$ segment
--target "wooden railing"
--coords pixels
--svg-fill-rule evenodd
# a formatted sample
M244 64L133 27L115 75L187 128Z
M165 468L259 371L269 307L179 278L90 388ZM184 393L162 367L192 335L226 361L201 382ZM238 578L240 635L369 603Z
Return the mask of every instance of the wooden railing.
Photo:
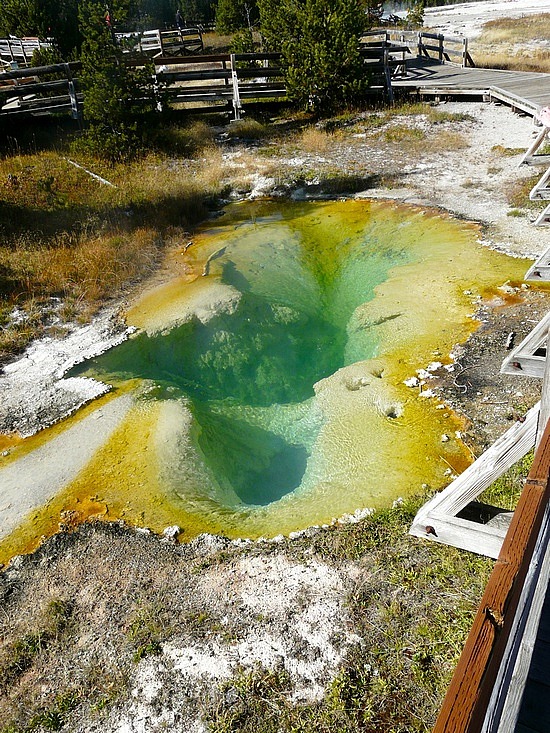
M548 548L550 537L550 423L547 423L530 472L497 561L486 588L435 726L434 733L478 733L482 731L514 730L523 688L520 677L525 681L528 664L519 658L525 629L536 610L532 611L542 564L548 561ZM538 618L531 626L536 628ZM524 670L518 676L517 669ZM543 595L547 587L544 582Z
M162 95L166 97L173 103L200 103L225 102L231 104L236 119L240 119L242 108L242 101L246 99L278 99L286 96L286 88L279 63L281 56L275 53L245 53L241 54L225 54L184 57L158 57L154 59L157 80L162 90Z
M418 32L417 43L417 54L422 57L436 59L441 63L448 62L457 63L462 67L475 67L475 64L468 51L468 39L464 37L445 36L441 34Z
M77 83L73 75L81 66L80 62L73 62L23 69L16 69L0 73L0 116L50 112L70 112L74 119L79 119L82 96L78 91Z
M276 53L256 53L201 55L183 55L181 44L182 33L178 31L173 45L173 32L154 31L137 37L125 36L123 42L136 49L142 48L141 53L127 54L126 61L129 65L142 66L154 50L162 49L153 55L159 108L165 103L202 105L224 103L232 108L236 119L240 118L244 100L274 100L286 97L287 91L281 64L281 55ZM81 65L73 63L7 71L0 74L0 115L69 110L75 118L79 116L79 105L83 101L72 73ZM373 38L361 45L361 53L370 78L370 94L385 94L389 101L393 99L391 78L406 73L406 55L411 53L408 46L387 41Z
M26 66L30 64L34 52L42 48L51 48L51 43L48 41L42 41L37 38L19 38L12 37L8 38L0 39L0 62L4 65L16 64L19 66Z
M399 76L406 76L406 60L411 54L410 48L405 41L392 39L389 33L383 30L367 32L361 39L360 52L371 77L370 86L372 91L382 91L387 97L389 102L393 102L393 93L391 79Z
M174 56L186 54L194 54L202 52L203 48L202 33L200 27L187 27L189 28L164 30L157 29L135 33L116 33L117 40L130 52L136 52L152 56Z
M463 67L474 67L475 64L468 50L468 38L462 37L448 36L421 31L408 31L397 29L384 29L364 33L363 42L367 39L376 38L391 46L406 46L410 49L409 54L413 53L418 57L431 59L444 63L455 63Z

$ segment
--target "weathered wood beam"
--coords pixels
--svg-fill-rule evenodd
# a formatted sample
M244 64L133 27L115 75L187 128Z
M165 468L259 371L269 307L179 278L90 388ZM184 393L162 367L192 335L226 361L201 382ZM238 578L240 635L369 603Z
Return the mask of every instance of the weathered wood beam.
M458 663L434 729L434 733L481 733L494 686L504 655L508 639L514 624L525 580L528 574L547 507L550 500L550 424L548 424L538 449L530 472L497 561L484 593L463 651Z
M541 164L550 161L550 155L541 154L535 155L537 150L543 145L548 136L549 128L545 126L543 126L530 146L522 157L518 165L526 164L529 165Z
M501 366L500 373L514 375L531 376L540 378L544 378L546 357L546 345L547 335L550 329L550 311L531 331L518 346L513 349L510 353L503 361Z
M550 353L550 328L547 333L546 346L546 355L542 389L541 404L537 426L536 444L539 445L550 416L550 358L547 357Z
M473 501L498 478L528 452L535 443L535 439L540 405L538 404L529 410L523 422L517 422L457 478L442 491L437 494L418 511L410 529L410 534L437 542L454 546L494 557L497 557L504 534L484 524L458 518L458 514Z

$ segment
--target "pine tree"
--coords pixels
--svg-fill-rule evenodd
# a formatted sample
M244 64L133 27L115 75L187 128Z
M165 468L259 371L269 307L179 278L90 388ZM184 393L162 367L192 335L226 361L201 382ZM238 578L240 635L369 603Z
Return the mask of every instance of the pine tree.
M359 0L259 0L261 31L270 49L281 51L289 96L304 108L317 113L324 113L360 103L368 84L359 48L358 41L367 21Z
M78 0L3 0L0 4L0 36L6 36L10 34L17 36L37 36L42 39L53 38L54 42L62 56L66 58L74 54L75 49L79 48L82 39L78 27Z
M120 160L135 155L141 147L137 118L154 108L154 96L150 82L151 74L146 70L134 70L125 65L122 48L117 44L114 31L117 24L125 21L128 9L128 0L111 0L107 6L100 0L80 0L80 23L84 39L82 47L82 80L84 91L84 117L87 127L84 139L89 151L112 161Z
M218 32L223 33L231 33L245 29L251 29L258 19L258 8L256 0L218 0L216 11L216 27Z

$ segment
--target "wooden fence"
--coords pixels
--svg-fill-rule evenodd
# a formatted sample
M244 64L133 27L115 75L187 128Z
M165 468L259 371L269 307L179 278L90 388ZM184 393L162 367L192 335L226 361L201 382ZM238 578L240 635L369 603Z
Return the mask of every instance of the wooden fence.
M203 47L202 30L198 27L187 27L189 28L164 30L157 29L135 33L117 33L115 37L120 44L130 53L138 53L150 56L173 56L202 53Z
M278 99L286 97L286 88L279 63L281 55L273 53L245 53L241 54L225 54L184 57L155 57L156 77L161 95L173 104L216 104L221 102L232 107L236 120L241 118L243 100L255 100Z
M52 47L50 41L42 41L37 38L20 38L10 37L8 38L0 39L0 65L9 67L13 64L20 66L26 66L30 64L34 51L45 48L48 49Z
M57 112L70 112L74 119L79 119L82 99L74 73L81 68L80 62L73 62L45 66L11 70L0 73L0 116Z
M528 666L522 658L522 642L526 628L536 628L540 608L536 608L541 593L537 591L543 563L547 562L550 533L550 422L548 422L535 456L534 461L497 561L484 593L471 630L457 666L434 729L434 733L481 733L481 731L514 730L523 688ZM542 596L547 591L543 581Z
M375 37L389 45L395 47L400 45L409 49L409 55L435 60L441 63L454 63L463 67L475 67L475 64L468 50L468 38L462 37L448 36L421 31L407 31L396 29L385 29L367 32L363 37L363 44L368 39Z
M151 57L155 66L155 83L158 94L158 108L168 102L182 106L194 105L199 110L223 104L232 108L235 119L240 119L244 101L281 99L287 96L280 54L256 53L203 55L196 52L202 50L202 36L199 28L166 31L155 30L137 34L118 35L119 40L128 47L128 64L141 65L145 56ZM69 111L76 119L79 115L79 106L82 100L73 72L77 70L79 64L61 64L47 67L8 71L0 74L0 115L60 111ZM426 57L435 50L437 59L447 63L453 52L449 43L452 39L431 34L384 30L370 32L363 37L360 49L370 80L370 93L393 101L392 79L406 74L407 59L418 53ZM459 39L463 44L461 54L462 63L472 63L468 53L465 39ZM18 46L19 50L27 59L31 46ZM11 44L10 52L15 58L17 49ZM32 39L35 48L40 46L38 39ZM427 43L432 37L437 39L437 44Z

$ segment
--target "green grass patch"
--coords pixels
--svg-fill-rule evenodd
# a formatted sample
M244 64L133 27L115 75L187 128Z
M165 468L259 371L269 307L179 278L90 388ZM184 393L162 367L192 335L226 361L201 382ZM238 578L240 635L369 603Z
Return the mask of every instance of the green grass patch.
M208 715L212 733L228 733L232 731L352 733L363 730L426 732L432 729L439 707L472 622L480 597L493 565L492 561L466 552L412 538L408 534L408 529L419 506L427 497L399 501L394 508L379 511L359 524L340 525L287 545L287 552L337 565L351 561L357 565L356 582L346 598L353 632L362 640L349 647L338 672L327 685L322 699L309 703L297 703L292 700L295 691L285 670L260 668L241 672L222 686L212 703Z
M478 497L478 501L487 504L511 511L515 509L533 462L534 455L534 451L532 450L520 460L502 476L496 481Z
M0 692L4 693L19 680L19 678L31 668L40 654L44 651L62 635L69 625L73 610L72 604L62 599L54 599L47 604L39 622L33 630L21 634L2 648L0 659Z
M134 650L133 659L135 663L148 656L156 656L160 654L162 650L161 645L162 641L167 637L168 631L165 621L166 614L164 609L157 605L148 604L138 609L133 616L129 623L127 631L127 637L131 645Z
M423 130L402 125L395 125L384 131L384 138L386 142L395 143L417 143L426 139L427 135Z

